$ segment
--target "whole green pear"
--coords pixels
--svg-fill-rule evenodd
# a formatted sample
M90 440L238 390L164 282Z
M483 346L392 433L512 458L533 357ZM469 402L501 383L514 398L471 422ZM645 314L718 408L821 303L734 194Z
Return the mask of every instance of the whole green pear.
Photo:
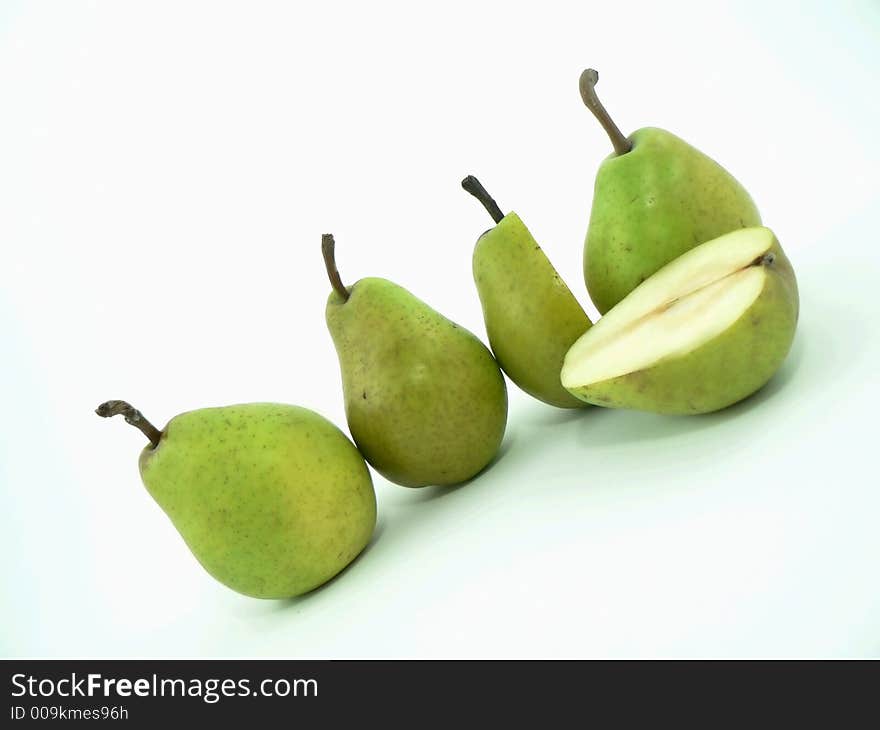
M376 520L376 500L368 468L355 447L337 427L312 410L288 405L257 403L196 410L175 416L161 432L124 401L110 401L97 408L100 416L122 415L151 439L139 458L141 477L147 490L171 520L196 558L214 578L236 591L257 598L288 598L310 591L336 575L362 551L371 538Z
M642 282L665 265L693 247L736 229L761 225L761 219L754 202L739 182L715 161L671 133L657 128L642 128L625 138L609 116L595 94L598 74L590 68L581 75L580 86L583 100L609 134L615 150L601 165L596 177L592 207L584 251L584 272L586 284L593 302L601 313L607 312Z
M574 408L587 406L561 386L559 375L565 355L570 347L591 325L589 318L518 215L514 211L504 215L476 177L469 176L462 181L462 186L482 203L497 224L479 237L473 252L473 275L481 302L486 329L492 351L504 372L525 392L542 401L561 408Z
M326 321L339 358L347 420L352 437L367 461L389 480L407 487L457 484L474 476L490 462L499 449L506 427L507 395L503 376L490 351L471 333L438 313L405 289L382 278L363 278L349 288L343 286L336 268L332 236L325 234L321 243L333 288L326 305Z
M563 385L578 397L597 405L641 410L667 414L698 414L718 410L746 398L764 385L780 367L791 347L798 319L799 299L794 271L772 231L762 226L732 232L692 249L650 277L596 323L568 352L561 375Z

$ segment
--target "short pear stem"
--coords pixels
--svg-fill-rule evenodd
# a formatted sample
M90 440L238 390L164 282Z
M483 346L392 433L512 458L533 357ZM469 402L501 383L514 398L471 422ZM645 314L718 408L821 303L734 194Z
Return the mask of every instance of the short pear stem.
M126 422L138 428L149 440L153 448L158 447L162 433L154 426L136 409L127 402L119 400L110 400L98 406L96 413L100 416L106 418L118 415L122 415Z
M475 197L484 207L497 225L505 216L495 201L476 177L472 175L469 175L461 181L462 188Z
M623 155L632 150L632 144L622 133L603 106L596 93L595 88L599 78L598 72L592 69L587 69L581 74L579 82L580 93L584 103L597 119L609 137L617 155Z
M348 300L350 295L348 290L344 285L339 274L335 260L335 240L333 234L322 234L322 252L329 279L333 288L345 302Z

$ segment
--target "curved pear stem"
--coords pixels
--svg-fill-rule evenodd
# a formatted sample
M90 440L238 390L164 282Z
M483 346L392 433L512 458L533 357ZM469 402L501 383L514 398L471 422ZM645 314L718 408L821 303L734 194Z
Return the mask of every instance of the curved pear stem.
M335 240L333 234L322 234L322 252L329 279L333 288L340 297L346 302L349 298L349 292L342 282L335 260Z
M495 201L476 177L472 175L469 175L461 181L462 188L476 198L484 207L497 225L505 216Z
M100 416L106 418L118 415L122 415L126 422L138 428L149 440L153 448L158 447L162 433L156 428L136 409L127 402L119 400L110 400L98 406L95 412Z
M617 155L623 155L632 150L632 143L625 137L609 115L596 94L595 87L599 80L598 72L592 69L586 69L580 76L579 85L580 93L584 103L597 119L609 137Z

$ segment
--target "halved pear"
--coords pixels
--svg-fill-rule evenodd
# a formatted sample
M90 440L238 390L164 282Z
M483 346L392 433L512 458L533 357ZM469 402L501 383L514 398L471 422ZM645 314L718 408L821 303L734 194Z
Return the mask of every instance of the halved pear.
M561 370L562 385L578 398L597 405L672 414L697 414L718 410L743 399L762 387L779 368L791 347L798 316L798 293L794 273L773 232L763 226L734 231L698 246L674 260L638 286L570 347Z

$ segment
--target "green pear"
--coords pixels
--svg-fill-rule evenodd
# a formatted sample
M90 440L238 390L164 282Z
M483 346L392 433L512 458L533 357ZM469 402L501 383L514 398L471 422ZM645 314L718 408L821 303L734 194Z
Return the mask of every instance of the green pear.
M584 251L584 272L587 288L594 304L603 315L643 281L668 263L695 246L737 229L761 225L759 212L746 190L720 165L673 134L658 128L640 128L628 138L624 137L594 93L599 74L589 68L580 77L580 90L584 103L597 118L611 139L615 152L603 161L596 176L592 207Z
M559 376L565 354L573 343L591 326L591 321L516 212L504 214L476 177L468 175L461 185L482 203L497 224L479 237L473 253L473 274L482 306L486 329L492 351L504 372L525 392L542 401L561 408L575 408L587 405L562 387Z
M763 386L779 368L791 347L798 317L798 291L793 269L772 232L765 227L756 227L734 231L690 250L646 280L594 325L567 353L561 375L562 384L577 397L594 404L617 408L628 408L667 414L695 414L715 411L742 400Z
M123 401L107 401L96 410L103 418L121 414L151 440L139 457L140 474L147 490L169 517L196 558L214 578L236 591L257 598L287 598L310 591L336 575L362 551L371 538L376 520L376 500L368 467L352 443L338 428L312 410L288 405L257 403L196 410L175 416L160 433L141 413Z
M404 486L451 485L465 481L480 472L497 453L506 428L507 396L503 375L490 351L471 333L438 313L405 289L382 278L363 278L347 289L342 283L336 268L333 237L326 233L322 240L323 254L333 288L326 305L326 321L339 358L347 419L352 437L368 462L391 481Z

